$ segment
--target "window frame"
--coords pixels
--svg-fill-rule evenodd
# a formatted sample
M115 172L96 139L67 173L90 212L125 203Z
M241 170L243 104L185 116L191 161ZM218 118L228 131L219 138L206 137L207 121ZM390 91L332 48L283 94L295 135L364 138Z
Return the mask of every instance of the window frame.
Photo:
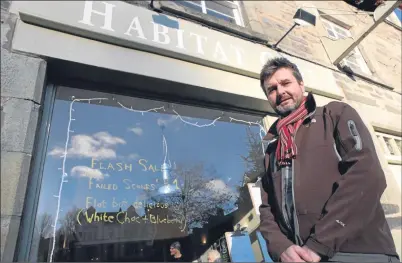
M400 137L376 131L375 133L378 140L381 146L381 147L385 154L385 156L388 162L394 164L402 164L402 150L399 150L399 146L398 148L397 143L398 140L401 144L402 142L402 137ZM394 153L394 154L391 153L385 140L389 140L390 145Z
M351 32L347 29L327 19L321 17L321 21L323 26L326 31L327 35L327 37L335 41L340 39L347 38L351 38L353 39ZM345 57L342 61L344 64L350 67L352 63L356 69L356 66L363 73L370 76L372 74L365 60L358 47L355 47L353 51ZM357 64L354 62L349 60L348 58L352 56L354 56L356 60ZM346 34L341 34L336 30L342 31ZM329 31L330 33L331 31L334 35L335 36L330 35Z
M14 261L20 261L27 262L36 261L36 258L31 258L36 255L32 250L33 239L35 232L36 217L38 212L40 198L40 194L42 187L44 163L47 157L47 149L49 140L50 130L50 126L52 122L53 112L57 98L56 99L57 88L69 87L84 90L99 92L103 92L113 94L113 90L109 89L104 90L100 89L84 89L82 85L88 86L91 81L80 81L77 83L64 85L61 83L54 84L51 82L46 84L43 103L43 108L38 125L38 130L36 134L34 153L35 157L32 161L32 165L29 174L29 181L25 196L24 208L23 209L24 213L21 219L20 227L18 233L17 243L15 247ZM193 106L198 108L207 107L215 110L224 109L222 105L216 104L213 102L200 103L193 100L188 101L181 98L174 101L164 99L158 96L154 96L152 92L145 95L127 93L123 91L118 95L164 102L176 103L185 106ZM264 120L266 118L258 112L246 112L239 109L227 108L229 112L252 115L261 117L261 124L266 131L269 128Z
M385 19L385 22L391 25L400 30L402 30L402 20L398 18L397 14L396 13L397 9L401 9L398 7L396 8L395 8L393 12ZM402 13L402 8L401 11Z
M187 0L181 2L183 2L189 3L188 4L197 6L201 7L203 15L211 15L206 11L210 10L223 16L234 19L236 23L236 25L243 27L244 27L244 21L243 16L241 11L241 7L239 3L239 1L226 1L228 0L222 1L210 1L215 3L229 8L233 10L233 17L213 9L207 7L206 4L206 0L200 0L200 4L195 3L192 1L185 1ZM175 2L177 1L172 1Z
M52 121L53 111L56 98L56 86L52 84L47 84L45 90L42 115L40 120L38 123L38 128L34 148L35 157L32 162L31 168L29 172L29 181L27 185L29 185L26 190L24 206L23 210L24 212L21 218L21 225L18 234L18 238L16 246L16 252L14 256L16 261L31 262L31 254L32 242L35 229L35 219L33 220L36 216L39 205L40 189L41 189L44 164L47 155L46 150L49 139L50 125Z

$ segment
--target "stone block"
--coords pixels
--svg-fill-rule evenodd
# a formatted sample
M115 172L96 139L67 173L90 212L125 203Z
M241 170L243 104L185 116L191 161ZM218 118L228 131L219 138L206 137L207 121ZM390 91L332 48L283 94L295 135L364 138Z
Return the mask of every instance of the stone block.
M4 97L1 98L3 110L3 124L1 128L1 151L20 152L31 154L32 152L37 126L39 111L39 105L27 100Z
M44 89L46 68L46 62L42 59L27 56L10 52L5 49L1 49L1 95L4 96L32 100L37 103L41 103L42 94Z
M382 99L383 97L375 93L370 93L370 95L376 98Z
M31 160L31 156L27 154L18 152L3 152L2 150L1 155L1 216L8 216L15 215L20 216L22 213L30 167Z
M402 110L401 108L399 108L393 107L389 105L385 105L386 110L393 113L400 114L401 114Z
M343 90L352 91L354 90L345 83L346 82L339 80L341 81L337 80L339 81L336 81L336 84Z
M333 72L333 76L338 80L343 81L347 83L351 83L355 84L356 82L356 81L345 75Z
M1 216L1 262L13 262L14 260L13 259L15 251L18 236L18 232L20 227L21 217L17 216Z
M8 10L10 6L11 2L10 0L2 0L1 2L0 0L1 4L1 9L4 10Z
M264 34L264 29L262 25L261 26L261 22L255 20L251 20L250 18L249 23L249 24L252 30L261 34Z
M392 95L391 95L387 93L385 93L385 97L392 100L393 99Z
M345 95L348 100L350 100L358 102L369 105L373 106L377 106L376 100L374 99L363 96L349 92L348 93L345 89L344 91Z
M375 93L378 95L383 96L384 92L379 88L374 88Z
M359 87L365 90L369 91L373 91L373 87L371 87L367 85L362 84L358 84Z

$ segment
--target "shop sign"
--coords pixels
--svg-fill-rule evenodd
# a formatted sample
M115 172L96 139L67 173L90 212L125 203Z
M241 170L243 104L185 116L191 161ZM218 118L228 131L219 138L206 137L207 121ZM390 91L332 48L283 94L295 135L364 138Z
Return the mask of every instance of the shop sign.
M259 78L260 71L264 63L270 58L281 56L287 57L298 65L304 78L306 86L319 94L328 96L339 100L344 96L337 86L330 70L306 61L281 54L260 44L253 43L188 21L171 17L120 1L41 1L29 2L14 2L13 10L19 13L23 21L46 27L105 42L155 53L180 59L241 74L255 78Z

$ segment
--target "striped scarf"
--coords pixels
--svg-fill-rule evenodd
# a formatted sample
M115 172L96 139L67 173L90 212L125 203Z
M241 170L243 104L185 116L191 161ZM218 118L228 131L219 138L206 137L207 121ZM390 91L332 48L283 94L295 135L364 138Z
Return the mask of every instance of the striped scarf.
M291 163L291 159L295 158L297 154L297 149L296 144L294 139L296 133L298 129L309 112L305 106L306 98L304 98L301 104L295 111L291 113L286 117L279 120L276 126L279 136L278 144L276 151L276 157L279 166L290 165Z

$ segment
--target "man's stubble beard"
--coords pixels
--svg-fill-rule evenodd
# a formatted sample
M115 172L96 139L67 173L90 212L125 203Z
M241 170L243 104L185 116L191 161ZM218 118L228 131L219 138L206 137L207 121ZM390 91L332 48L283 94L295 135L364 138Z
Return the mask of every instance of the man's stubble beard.
M280 116L282 117L286 117L287 116L298 108L301 104L303 97L303 95L297 102L292 105L280 106L273 107L275 112Z

